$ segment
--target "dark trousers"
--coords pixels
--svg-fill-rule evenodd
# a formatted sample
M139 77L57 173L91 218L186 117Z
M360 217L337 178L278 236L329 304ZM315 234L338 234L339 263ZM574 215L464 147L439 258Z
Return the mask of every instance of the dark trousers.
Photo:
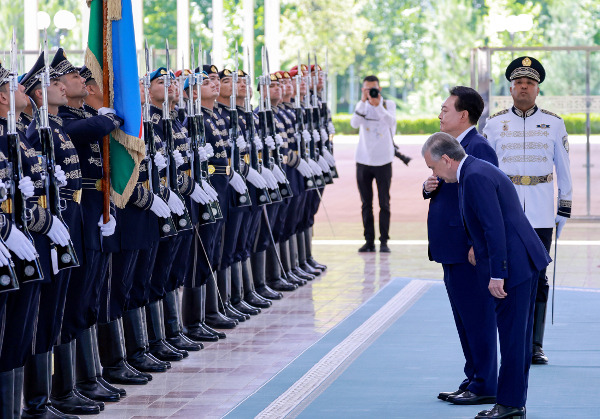
M392 175L392 163L381 166L370 166L357 163L357 183L362 203L362 214L365 240L369 243L374 242L375 236L374 225L373 202L373 180L375 180L377 186L379 203L380 210L379 215L379 222L380 240L383 244L388 241L389 237L390 213L390 190Z
M548 279L546 275L546 268L539 272L538 282L536 300L536 302L542 302L546 303L548 300L549 290L549 286ZM535 230L547 251L550 252L554 228L536 228Z
M497 341L495 306L494 298L488 290L486 280L478 279L476 268L467 262L454 264L443 264L444 280L465 359L464 371L467 378L458 387L463 390L468 390L479 395L495 396L497 389L497 372L498 368L496 339Z

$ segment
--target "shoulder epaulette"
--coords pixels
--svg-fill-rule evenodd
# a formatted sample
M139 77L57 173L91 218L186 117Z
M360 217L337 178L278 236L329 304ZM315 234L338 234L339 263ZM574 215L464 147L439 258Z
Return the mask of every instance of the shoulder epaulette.
M560 116L554 113L544 109L540 109L541 112L546 114L551 115L559 119L563 119Z
M491 119L500 115L501 115L505 114L509 112L509 108L502 110L488 117L490 118L487 119Z

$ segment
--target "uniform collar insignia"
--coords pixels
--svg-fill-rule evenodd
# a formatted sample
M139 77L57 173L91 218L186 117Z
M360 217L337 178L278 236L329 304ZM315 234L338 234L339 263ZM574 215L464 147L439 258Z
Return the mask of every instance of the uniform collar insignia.
M525 118L532 116L537 110L538 109L537 105L534 105L533 107L528 110L524 112L514 106L512 108L513 113L520 117Z

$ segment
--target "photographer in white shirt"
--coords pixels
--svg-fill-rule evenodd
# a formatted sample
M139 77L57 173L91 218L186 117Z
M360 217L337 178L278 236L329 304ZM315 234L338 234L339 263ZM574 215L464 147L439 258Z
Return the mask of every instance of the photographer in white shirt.
M380 252L390 253L387 244L389 237L390 213L390 190L392 175L392 161L394 157L394 149L393 136L396 130L396 106L392 100L384 100L380 93L379 80L375 75L364 77L361 99L356 106L350 122L352 127L359 129L359 142L356 150L357 174L357 182L362 203L362 216L366 243L360 248L358 252L372 252L376 251L374 243L375 237L373 207L373 179L377 184L379 207Z

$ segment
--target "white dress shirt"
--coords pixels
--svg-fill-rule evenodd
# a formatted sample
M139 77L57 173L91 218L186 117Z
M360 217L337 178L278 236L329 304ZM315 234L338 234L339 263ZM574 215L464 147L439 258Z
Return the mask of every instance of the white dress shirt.
M359 128L359 142L356 150L355 157L357 163L372 166L381 166L392 162L394 155L393 139L396 129L396 108L395 103L391 100L384 100L382 99L377 107L372 106L368 101L363 102L359 101L351 118L350 124L354 129Z

